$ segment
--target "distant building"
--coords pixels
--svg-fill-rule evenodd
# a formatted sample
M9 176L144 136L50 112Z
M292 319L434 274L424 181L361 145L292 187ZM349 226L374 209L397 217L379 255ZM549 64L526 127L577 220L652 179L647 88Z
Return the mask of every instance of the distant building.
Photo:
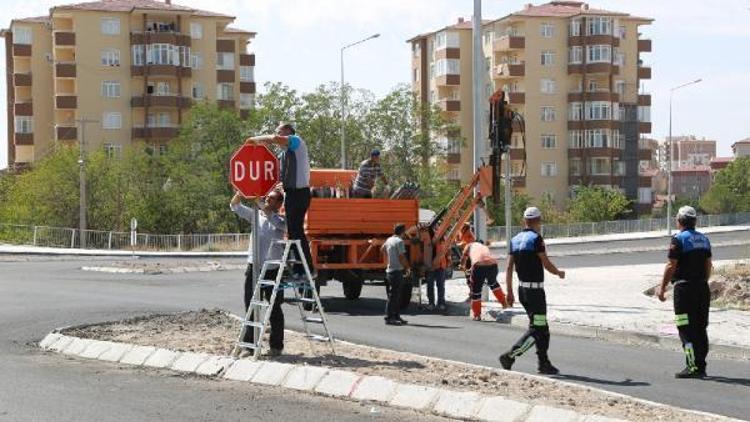
M698 166L683 166L678 169L673 169L672 174L672 192L675 198L681 198L698 199L709 190L712 182L712 175L710 166L704 165Z
M750 156L750 137L742 140L735 142L732 146L733 153L735 158L746 157Z
M709 166L712 159L716 157L716 141L703 138L699 139L692 135L688 136L680 136L672 137L671 148L671 155L668 150L663 158L666 164L667 157L672 157L672 169L678 169L686 166L690 167L699 166ZM667 150L670 139L666 138L663 147Z
M710 165L711 170L714 174L719 171L727 167L734 159L734 157L716 157L711 160Z

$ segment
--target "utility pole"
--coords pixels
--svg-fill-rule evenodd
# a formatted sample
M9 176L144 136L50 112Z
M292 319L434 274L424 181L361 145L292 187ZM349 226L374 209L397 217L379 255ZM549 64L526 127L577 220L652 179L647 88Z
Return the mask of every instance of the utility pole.
M80 198L79 205L79 240L81 250L86 247L86 241L85 232L87 224L86 215L87 206L86 203L85 160L85 128L87 123L96 123L99 121L82 118L75 121L80 125L81 131L81 136L79 142L79 158L78 162L79 166L79 194Z
M482 132L482 124L484 97L484 83L485 77L484 55L482 47L482 31L481 0L474 0L474 12L472 20L473 50L473 73L472 77L473 83L473 147L473 167L474 171L480 168L485 150L484 136ZM474 219L475 233L478 239L487 240L487 229L485 219L481 211L477 208L474 212ZM480 191L477 187L474 194Z

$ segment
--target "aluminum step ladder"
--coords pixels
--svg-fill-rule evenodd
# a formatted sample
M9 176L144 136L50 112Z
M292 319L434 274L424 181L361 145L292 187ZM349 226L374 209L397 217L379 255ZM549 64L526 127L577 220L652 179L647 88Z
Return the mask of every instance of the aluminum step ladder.
M270 324L270 317L278 292L284 290L291 290L295 295L285 302L297 304L305 332L306 337L310 343L311 350L314 354L313 341L328 342L332 354L335 354L334 339L329 329L326 316L322 306L308 266L305 259L292 259L292 252L298 257L304 257L300 240L280 240L272 242L271 248L283 245L282 259L276 260L266 260L263 264L257 281L254 285L252 297L244 318L241 322L241 329L236 343L232 353L236 358L244 348L251 351L254 360L261 356L263 337ZM301 264L305 270L302 278L291 278L292 268L296 264ZM316 334L310 329L313 324L322 325L324 334ZM248 329L254 330L253 342L248 342L243 341ZM272 294L268 301L263 300L262 290L272 288ZM278 269L275 279L268 279L266 275L272 269ZM255 318L256 314L260 317L257 322Z

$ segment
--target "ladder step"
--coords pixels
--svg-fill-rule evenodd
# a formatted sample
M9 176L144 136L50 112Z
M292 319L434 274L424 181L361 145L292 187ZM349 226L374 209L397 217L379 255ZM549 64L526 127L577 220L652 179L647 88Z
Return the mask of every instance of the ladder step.
M255 350L259 348L259 346L253 343L241 342L237 342L237 345L243 348L246 348Z
M270 280L262 279L259 281L259 285L262 286L275 286L276 283L275 280Z
M256 322L254 321L249 321L246 320L242 321L243 325L250 327L259 328L263 328L263 323Z
M304 317L303 320L307 322L314 323L318 323L322 324L323 323L323 319L319 317Z
M251 301L250 304L250 306L257 306L264 307L268 307L271 305L267 302L263 301Z
M310 298L298 298L300 299L294 298L288 298L290 299L286 299L285 302L290 303L316 303L316 301L314 299Z
M330 338L326 336L318 335L308 335L307 338L314 341L329 342L330 340Z
M283 260L267 260L263 262L268 265L281 266L287 264L301 264L302 262L301 260L289 259L287 259L285 264Z

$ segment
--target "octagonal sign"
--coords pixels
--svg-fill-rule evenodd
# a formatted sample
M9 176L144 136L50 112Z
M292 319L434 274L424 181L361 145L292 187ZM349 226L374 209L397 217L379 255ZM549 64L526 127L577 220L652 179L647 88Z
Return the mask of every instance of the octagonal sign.
M230 160L230 182L244 197L251 197L264 196L269 193L274 186L278 183L279 177L279 162L275 155L264 145L245 144L235 152Z

